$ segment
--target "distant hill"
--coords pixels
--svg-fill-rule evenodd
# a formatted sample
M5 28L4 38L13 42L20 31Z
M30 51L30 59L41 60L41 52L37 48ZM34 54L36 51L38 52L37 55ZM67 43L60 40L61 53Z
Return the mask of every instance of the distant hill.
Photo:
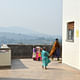
M5 44L52 44L55 40L55 36L51 37L53 36L47 36L49 37L45 36L46 37L42 36L34 36L21 34L12 33L6 32L0 32L0 45L4 43ZM61 39L59 39L60 41L61 43Z
M1 27L0 25L0 32L7 32L11 33L22 34L34 36L52 36L50 35L45 34L35 31L34 31L25 27L26 28L22 27L14 27L16 26L10 27ZM53 35L56 37L57 35ZM59 38L60 36L61 35L58 36Z
M55 38L59 38L61 44L61 36L57 36L55 35L53 36L40 33L27 29L20 27L0 27L0 45L4 43L5 44L52 44L55 40Z

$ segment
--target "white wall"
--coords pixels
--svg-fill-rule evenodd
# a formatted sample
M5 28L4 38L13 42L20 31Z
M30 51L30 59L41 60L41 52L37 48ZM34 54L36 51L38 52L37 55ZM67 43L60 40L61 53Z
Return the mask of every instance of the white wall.
M79 68L80 66L80 0L78 2L78 19L79 25L78 23L79 27Z
M77 37L76 34L76 30L79 30L79 25L80 27L79 21L80 23L79 19L80 15L79 17L79 6L80 0L63 0L63 23L62 27L63 25L62 30L62 62L76 68L80 69L80 58L79 49L79 45L80 37ZM70 22L73 21L75 22L74 28L75 26L74 30L75 28L74 35L74 42L68 42L66 41L67 33L67 22Z

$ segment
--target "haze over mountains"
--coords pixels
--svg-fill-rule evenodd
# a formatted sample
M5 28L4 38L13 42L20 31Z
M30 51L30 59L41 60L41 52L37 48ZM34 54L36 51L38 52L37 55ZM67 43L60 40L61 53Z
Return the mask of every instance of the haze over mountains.
M54 35L54 36L41 33L25 28L19 27L0 27L0 44L4 44L2 43L9 44L52 44L50 43L54 42L55 38L59 38L61 42L61 36L57 35Z
M20 27L0 27L0 32L4 32L17 33L30 35L31 33L31 36L34 32L35 34L35 32L26 28Z

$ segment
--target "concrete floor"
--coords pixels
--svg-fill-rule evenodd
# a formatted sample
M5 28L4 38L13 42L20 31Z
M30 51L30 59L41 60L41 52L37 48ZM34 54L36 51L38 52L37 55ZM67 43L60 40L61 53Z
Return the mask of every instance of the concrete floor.
M38 61L34 61L31 59L15 59L13 60L12 61L12 67L9 69L0 69L0 80L80 80L80 71L70 67L64 64L58 63L57 61L53 61L49 64L48 69L49 70L46 70L42 69L41 64L42 64L40 60L40 62Z

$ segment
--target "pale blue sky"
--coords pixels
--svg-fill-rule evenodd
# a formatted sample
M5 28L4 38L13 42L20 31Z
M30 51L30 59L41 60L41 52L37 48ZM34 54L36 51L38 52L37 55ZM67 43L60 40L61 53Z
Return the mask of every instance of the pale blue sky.
M62 16L62 0L0 0L0 27L9 26L9 27L14 26L18 26L31 29L38 32L49 34L56 35L57 33L57 35L61 34Z

